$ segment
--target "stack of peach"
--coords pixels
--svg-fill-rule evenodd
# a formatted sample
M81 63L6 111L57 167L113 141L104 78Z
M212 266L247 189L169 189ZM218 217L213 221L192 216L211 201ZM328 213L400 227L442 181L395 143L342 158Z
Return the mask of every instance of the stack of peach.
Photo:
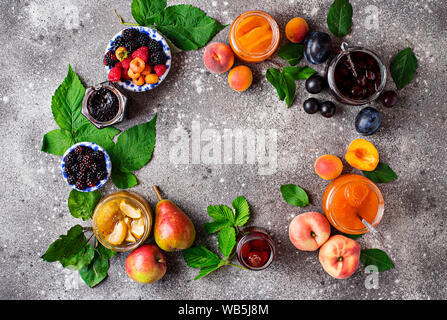
M291 222L289 228L289 237L291 242L297 249L305 251L317 251L320 247L319 256L319 260L326 272L333 277L339 279L344 279L350 277L356 270L359 264L360 252L360 246L356 241L342 235L335 235L331 237L331 229L330 224L327 219L323 214L316 212L306 212L295 217ZM379 155L377 150L372 143L364 139L357 139L351 142L345 155L345 159L351 166L360 170L369 171L373 171L377 166L379 162ZM316 160L315 165L315 172L322 178L326 180L331 180L337 178L342 173L343 165L341 160L336 155L323 155Z

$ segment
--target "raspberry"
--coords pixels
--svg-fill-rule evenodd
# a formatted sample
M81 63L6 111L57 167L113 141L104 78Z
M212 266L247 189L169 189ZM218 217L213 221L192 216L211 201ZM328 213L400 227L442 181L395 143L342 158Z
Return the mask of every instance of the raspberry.
M152 53L160 51L162 52L163 50L163 48L161 44L157 41L153 39L149 38L148 41L147 46L150 52Z
M132 79L129 75L129 73L128 75L129 69L123 69L122 72L122 79L126 81L131 81Z
M150 62L154 65L166 64L165 63L167 59L167 58L163 51L159 51L155 52L152 52L150 56Z
M104 65L111 67L114 67L118 60L117 59L114 52L112 50L107 52L104 58Z
M131 60L132 62L132 57L130 56L121 61L121 67L124 69L129 69L130 65Z
M143 46L143 47L138 48L134 53L133 51L132 58L134 59L138 57L140 58L146 63L148 62L149 54L149 50L148 48Z
M110 71L108 75L108 79L113 82L116 81L120 81L122 72L121 66L119 65L114 67L110 70Z
M165 65L161 64L162 65L158 65L154 66L154 70L157 75L157 76L161 77L166 71L167 69Z

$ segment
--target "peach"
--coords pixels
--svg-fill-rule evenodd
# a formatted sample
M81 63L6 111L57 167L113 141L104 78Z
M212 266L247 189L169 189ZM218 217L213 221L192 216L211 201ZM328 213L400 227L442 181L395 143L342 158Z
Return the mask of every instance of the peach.
M345 279L351 276L356 270L359 264L360 252L360 245L354 240L341 235L335 235L330 238L321 248L319 252L319 260L326 272L333 277L337 279Z
M353 167L360 170L365 171L374 171L379 163L379 155L378 151L372 143L364 139L359 138L352 141L347 150L345 157L346 161Z
M309 28L307 23L303 18L297 17L292 19L291 19L287 24L285 28L285 33L288 40L294 43L301 43L304 39L309 30Z
M205 50L204 55L204 63L207 69L212 72L217 74L223 73L229 70L233 66L234 60L234 56L233 52L229 46L223 43L219 43L215 42L208 45Z
M250 87L253 80L253 78L251 70L246 66L243 65L235 67L229 72L228 78L228 81L232 89L238 92L241 92L246 90Z
M306 212L308 213L303 213L295 217L291 222L289 228L289 237L291 242L297 249L305 251L315 251L326 242L330 235L331 231L330 225L325 216L317 212Z
M336 156L328 154L321 156L316 160L314 165L315 171L321 178L327 180L331 180L337 178L341 174L343 167L342 161Z

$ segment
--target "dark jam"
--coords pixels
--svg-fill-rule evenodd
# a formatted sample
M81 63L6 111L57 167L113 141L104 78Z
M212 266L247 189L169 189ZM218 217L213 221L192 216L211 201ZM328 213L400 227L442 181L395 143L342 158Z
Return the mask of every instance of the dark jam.
M237 256L240 263L245 267L252 270L261 270L267 268L272 262L275 256L275 246L273 241L269 234L264 229L256 227L251 227L244 230L243 235L238 241L237 250Z
M352 63L349 60L348 56L343 56L337 64L335 71L335 84L342 95L354 100L363 100L368 98L378 91L382 80L381 77L381 72L379 64L371 55L363 52L352 52L348 55L351 59Z
M107 122L115 118L119 110L119 102L118 98L116 94L110 90L106 88L102 88L93 92L90 97L87 105L88 111L95 120L99 122Z
M242 256L245 262L254 268L258 268L264 266L269 259L271 254L271 250L268 244L265 240L253 240L246 243L242 248Z

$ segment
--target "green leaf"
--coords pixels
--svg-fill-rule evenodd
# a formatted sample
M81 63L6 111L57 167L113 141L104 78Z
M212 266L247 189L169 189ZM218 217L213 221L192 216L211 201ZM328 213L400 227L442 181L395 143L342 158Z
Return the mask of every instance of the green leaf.
M352 6L348 0L335 0L329 9L327 17L327 22L329 30L337 37L341 37L349 33L350 29L352 25L352 19L353 11Z
M144 26L149 26L153 24L157 15L161 13L166 6L166 0L133 0L131 5L131 9L132 15L135 20L139 25Z
M285 91L286 95L285 100L288 108L289 107L292 105L292 104L295 97L296 88L294 76L289 73L283 72L285 82L286 86L286 90Z
M86 266L90 264L90 263L94 257L95 251L92 245L90 244L86 244L80 252L73 256L69 258L62 258L60 262L64 268L67 268L71 270L79 270Z
M112 172L111 176L112 180L116 187L120 189L128 189L133 187L137 185L138 183L137 179L134 174L130 173L121 172L120 170L112 168Z
M68 200L68 204L69 210L72 216L76 218L80 218L85 221L90 219L92 216L95 208L97 204L101 198L101 193L97 190L90 192L80 192L73 189L70 193Z
M56 129L45 134L42 143L41 151L51 154L55 155L62 156L69 147L75 143L75 141L69 131L64 129Z
M198 247L189 248L182 251L184 259L187 265L192 268L201 268L213 266L219 264L221 260L217 255L209 250L203 246L196 246Z
M385 183L393 181L397 179L398 177L396 173L390 168L388 164L384 163L379 163L374 171L362 171L365 176L366 177L375 183Z
M400 90L411 82L414 77L416 71L418 67L418 61L412 49L408 47L397 54L393 59L390 66L391 75L399 91Z
M41 258L45 261L50 262L54 262L63 260L74 256L80 252L84 247L88 243L84 234L82 226L76 225L69 230L66 235L61 235L60 238L53 242L49 247L45 253Z
M360 259L362 263L366 266L373 265L377 266L379 272L381 272L394 268L394 264L385 252L379 249L365 249L361 251L360 255Z
M204 46L220 31L227 26L222 25L215 20L209 17L199 8L189 5L180 4L168 7L162 11L154 18L157 30L158 30L172 41L174 45L183 50L196 50Z
M235 217L233 212L228 206L224 205L218 205L214 206L208 206L207 209L208 215L216 221L224 222L228 222L232 225L236 224L235 223Z
M201 268L199 272L198 276L195 277L194 280L197 280L220 268L221 266L225 265L225 261L221 260L220 263L212 266Z
M353 239L357 239L363 236L363 234L347 234L343 233L343 235L349 238Z
M269 68L266 73L266 78L275 88L278 94L280 100L282 101L284 100L286 95L285 90L285 88L283 88L284 79L281 73L278 69L273 68Z
M286 202L293 206L302 207L306 206L309 202L308 196L305 190L304 190L300 187L294 184L290 184L286 185L282 185L280 188L283 197Z
M98 246L95 250L94 257L90 264L80 269L79 273L84 282L90 287L94 287L101 282L107 277L109 266L109 259L113 257L117 253L104 247L98 242Z
M218 237L219 248L221 251L224 257L229 257L236 243L236 238L235 229L232 227L226 227L219 232Z
M250 215L250 210L249 205L246 199L242 196L238 196L238 197L234 199L232 205L236 216L235 225L240 226L242 226L246 224L249 219Z
M305 66L300 66L302 67L285 67L283 68L283 72L288 74L289 75L295 80L305 80L309 78L311 76L317 72L313 69L309 67Z
M208 222L204 224L204 227L206 231L210 234L212 234L219 231L228 226L232 226L233 224L230 222L226 220L222 221L218 221Z
M156 123L157 115L155 115L151 121L137 125L123 132L119 135L116 143L111 152L112 162L115 169L125 173L127 173L141 169L144 165L148 163L152 156L156 140Z
M278 50L278 56L283 59L288 61L290 65L294 66L299 63L300 60L302 59L303 55L304 46L301 44L293 43L289 42L283 46Z
M99 145L104 148L109 153L114 146L113 139L120 131L113 127L107 127L100 130L90 123L84 125L79 129L78 129L74 135L74 139L76 143L78 142L82 142L86 141L95 143Z

